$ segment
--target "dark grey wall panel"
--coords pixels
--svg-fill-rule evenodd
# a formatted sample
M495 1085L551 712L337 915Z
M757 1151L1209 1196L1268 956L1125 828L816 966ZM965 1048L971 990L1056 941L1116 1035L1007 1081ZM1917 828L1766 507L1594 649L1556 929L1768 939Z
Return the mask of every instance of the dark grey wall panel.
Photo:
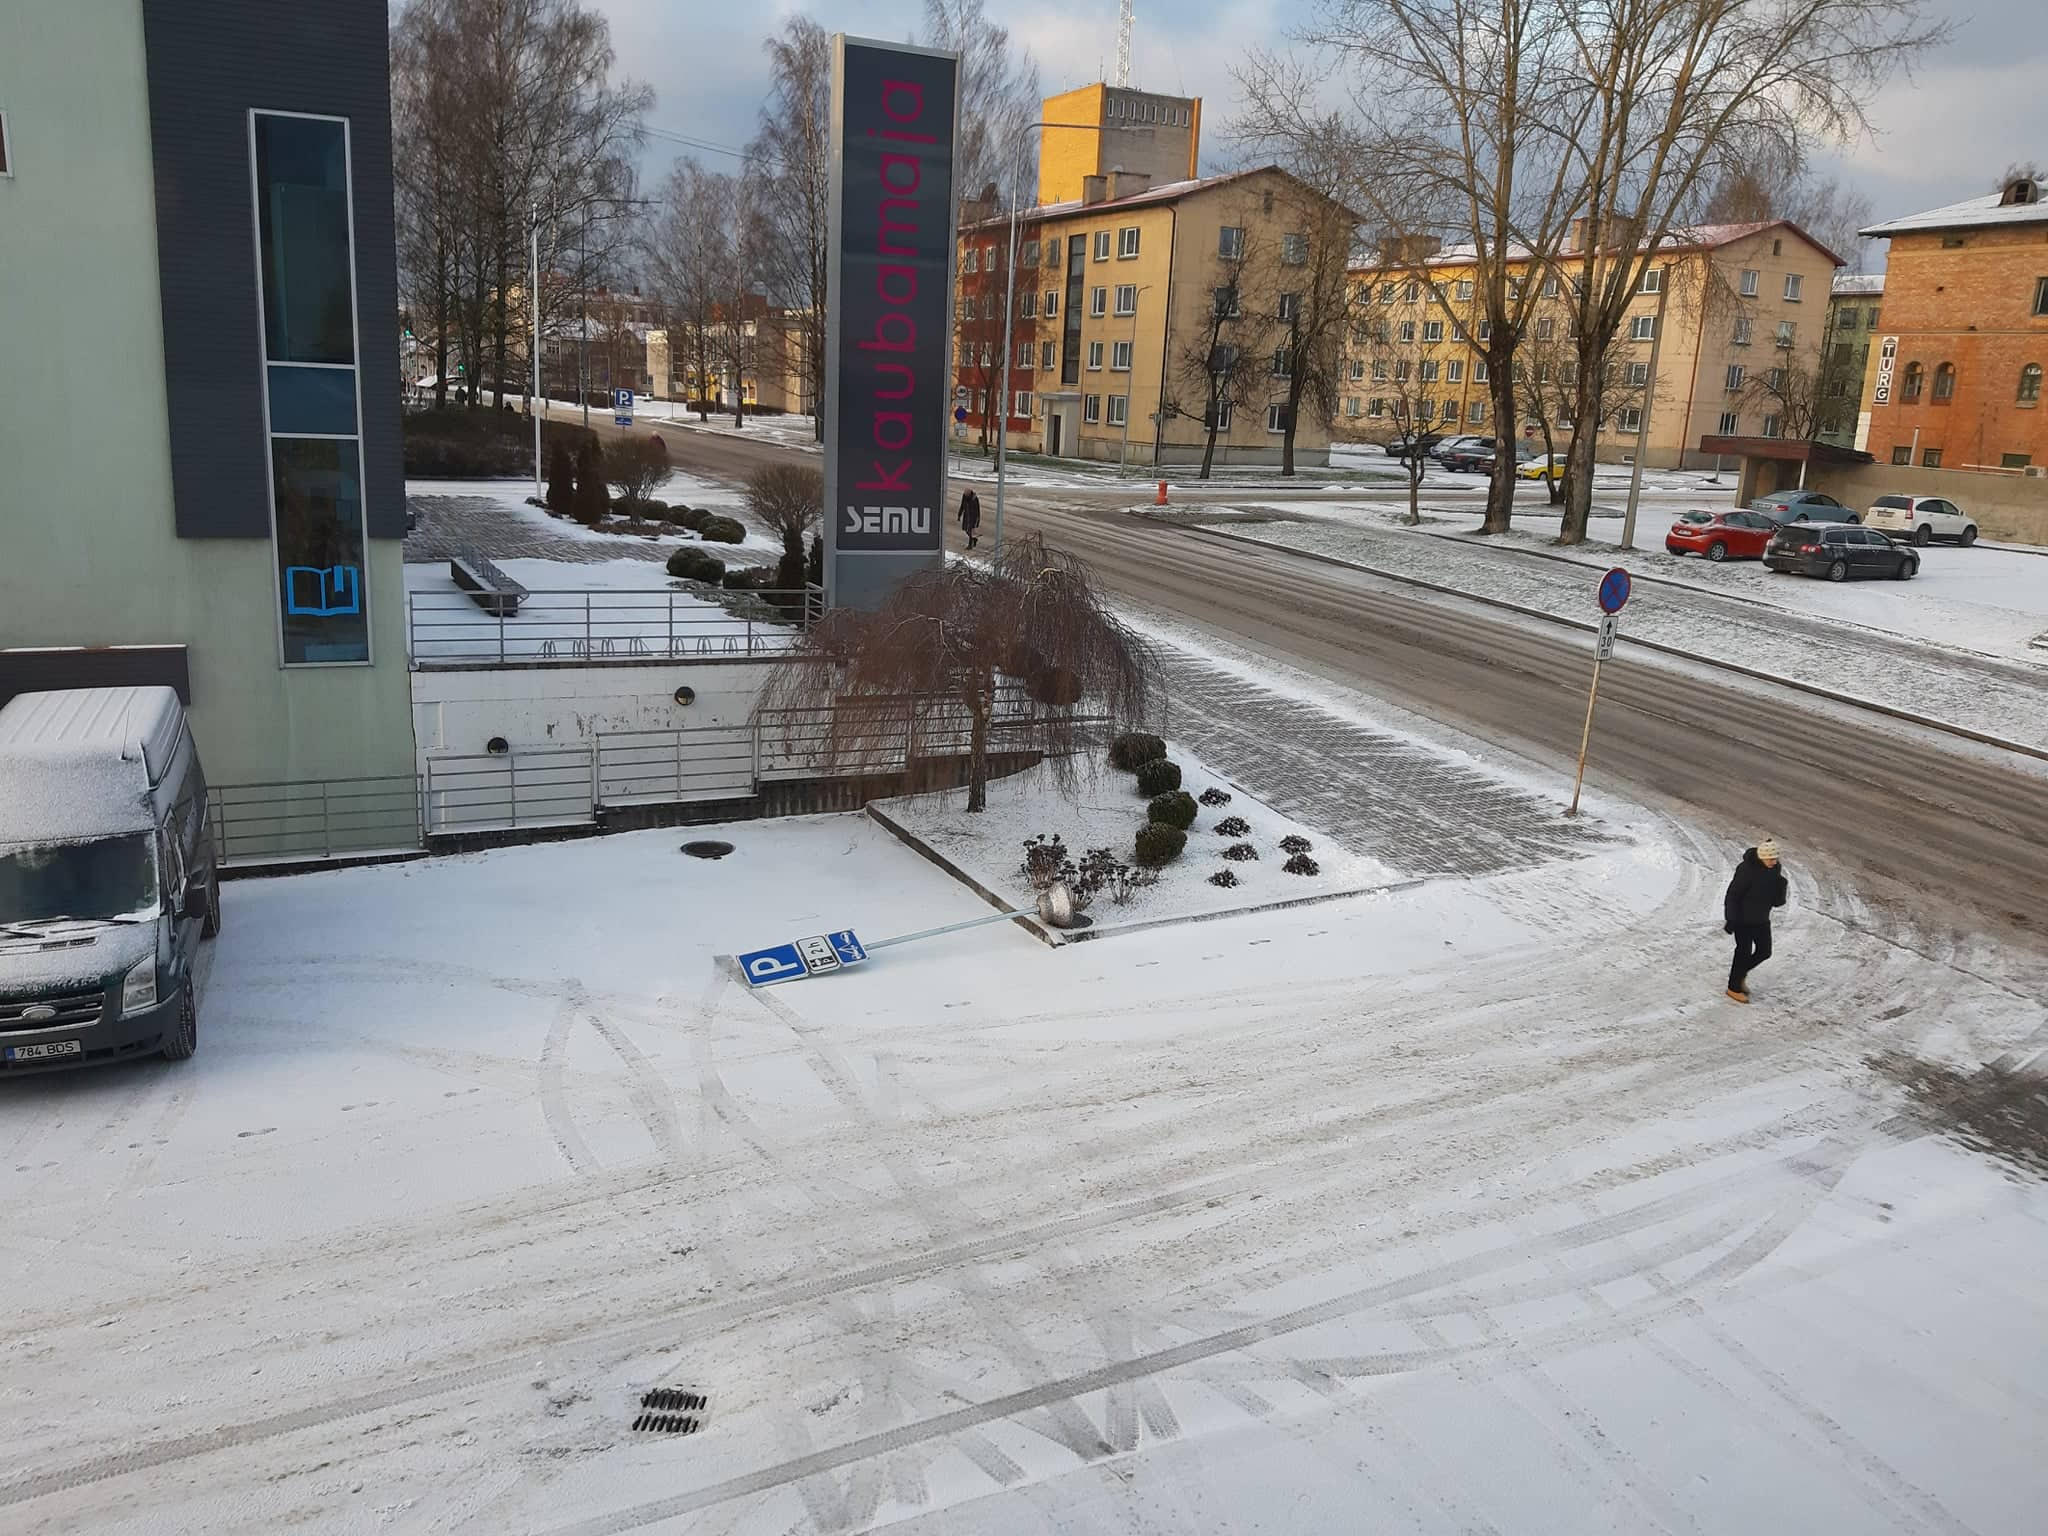
M177 529L179 536L269 538L268 461L262 419L262 351L252 236L247 114L251 108L342 116L350 120L367 532L374 538L402 538L405 518L400 423L387 25L385 0L142 0L147 52L165 353Z

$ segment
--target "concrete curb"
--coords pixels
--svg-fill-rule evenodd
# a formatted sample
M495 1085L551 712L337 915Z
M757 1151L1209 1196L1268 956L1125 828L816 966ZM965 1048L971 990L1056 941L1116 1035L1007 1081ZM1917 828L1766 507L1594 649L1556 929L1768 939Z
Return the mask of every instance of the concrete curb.
M1753 680L1760 681L2042 761L2048 761L2048 750L1981 732L1960 725L1729 662L1696 655L1681 648L1632 637L1626 644ZM1210 528L1191 528L1199 536L1252 546L1378 577L1588 633L1596 631L1597 625L1366 564Z
M1166 928L1306 907L1335 901L1420 888L1427 881L1417 878L1376 886L1329 892L1212 912L1145 920L1105 927L1098 926L1066 934L1067 943L1077 943Z
M1427 883L1419 878L1374 886L1317 894L1213 912L1140 920L1131 923L1071 930L1053 930L1031 915L1017 909L870 802L864 809L867 815L904 844L962 884L1051 947L1233 917L1286 910L1357 897L1412 889Z
M901 825L871 802L863 807L866 815L913 851L968 888L997 910L1011 914L1016 924L1050 947L1059 948L1063 940L1035 917L1017 909L968 873Z

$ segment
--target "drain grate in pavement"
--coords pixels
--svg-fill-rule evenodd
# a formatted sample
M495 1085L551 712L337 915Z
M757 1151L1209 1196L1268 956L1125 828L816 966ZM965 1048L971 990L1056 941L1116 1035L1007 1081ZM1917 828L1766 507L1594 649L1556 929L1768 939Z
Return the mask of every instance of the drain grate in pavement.
M702 1393L673 1388L657 1388L644 1393L640 1401L641 1412L632 1423L633 1431L677 1435L697 1434L703 1424L697 1416L708 1406L708 1398Z

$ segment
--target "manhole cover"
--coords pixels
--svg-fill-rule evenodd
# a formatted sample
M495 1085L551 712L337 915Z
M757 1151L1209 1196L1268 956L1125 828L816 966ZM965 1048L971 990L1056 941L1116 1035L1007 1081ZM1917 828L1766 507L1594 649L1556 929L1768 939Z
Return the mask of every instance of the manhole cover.
M703 1422L696 1416L706 1408L709 1399L703 1394L682 1389L662 1388L648 1391L640 1400L641 1413L633 1420L632 1429L637 1432L686 1435L698 1432Z
M733 845L728 842L713 840L700 840L686 843L681 846L681 851L691 857L714 860L723 858L734 851Z

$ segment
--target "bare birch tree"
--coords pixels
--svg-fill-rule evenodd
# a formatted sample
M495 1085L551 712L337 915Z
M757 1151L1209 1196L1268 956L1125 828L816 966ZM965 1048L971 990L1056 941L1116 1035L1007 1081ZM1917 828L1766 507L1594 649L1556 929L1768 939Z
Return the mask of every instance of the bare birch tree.
M825 387L825 336L829 277L831 40L824 28L808 16L788 17L781 31L764 42L771 69L771 90L749 153L749 166L758 168L761 179L757 202L760 275L770 300L797 312L789 333L796 342L796 366L808 380L817 436L822 440Z
M1012 46L1010 32L987 18L985 0L926 0L923 44L959 52L959 145L954 171L955 187L974 190L995 183L1004 207L1014 201L1028 205L1036 193L1035 163L1026 129L1039 115L1041 100L1037 66L1027 49Z
M695 383L691 393L701 419L707 419L714 365L722 358L721 317L726 274L733 264L728 212L733 203L727 177L703 169L692 158L677 159L661 190L644 258L648 281L667 318L673 371L686 373Z
M1479 323L1472 348L1489 363L1489 399L1496 430L1511 430L1516 417L1513 361L1533 311L1536 291L1520 275L1559 249L1579 199L1572 145L1586 107L1572 74L1571 37L1558 12L1565 0L1320 0L1292 55L1256 50L1234 73L1245 100L1237 131L1270 146L1293 142L1309 155L1336 134L1342 146L1321 151L1351 168L1343 199L1376 226L1375 279L1423 281L1448 324ZM1466 254L1476 295L1470 307L1454 309L1438 283L1433 261L1448 239ZM1513 459L1503 455L1492 478L1482 532L1502 533L1510 524L1515 483ZM1348 106L1333 120L1315 104L1341 92Z
M1798 166L1809 144L1847 138L1873 127L1868 112L1886 81L1947 29L1926 20L1921 0L1548 0L1572 38L1571 77L1583 92L1585 130L1572 140L1579 166L1583 236L1576 255L1584 290L1579 325L1579 370L1586 380L1599 379L1645 272L1718 178L1769 157ZM1582 542L1590 507L1596 390L1582 387L1561 543Z

